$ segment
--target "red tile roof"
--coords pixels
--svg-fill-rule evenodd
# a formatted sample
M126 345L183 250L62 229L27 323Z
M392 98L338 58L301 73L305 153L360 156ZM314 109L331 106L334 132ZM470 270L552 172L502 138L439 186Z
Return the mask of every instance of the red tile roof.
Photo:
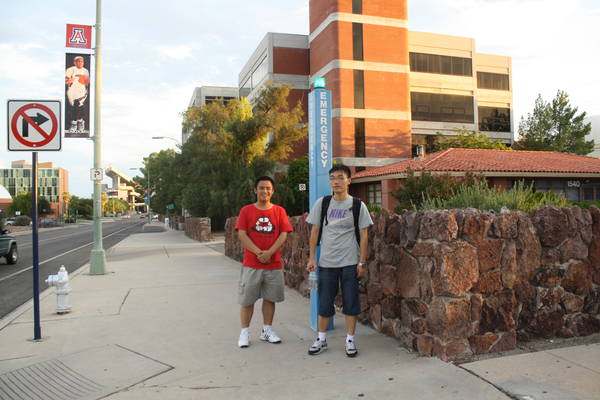
M453 148L429 154L421 158L408 159L381 167L366 170L353 175L353 179L391 175L407 173L409 170L435 172L477 172L484 173L489 172L500 173L504 172L512 174L517 173L568 173L597 174L600 178L600 159L596 158L565 153L541 151L527 151L505 150Z

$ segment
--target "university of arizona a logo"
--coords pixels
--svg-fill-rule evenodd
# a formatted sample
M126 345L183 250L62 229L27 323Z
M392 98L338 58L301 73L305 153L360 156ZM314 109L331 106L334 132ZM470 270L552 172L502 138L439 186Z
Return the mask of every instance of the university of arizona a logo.
M84 34L84 29L80 28L73 28L72 34L70 38L69 39L69 43L73 45L86 45L87 41Z
M86 25L81 25L67 24L66 37L66 47L84 48L91 49L92 30L92 26Z

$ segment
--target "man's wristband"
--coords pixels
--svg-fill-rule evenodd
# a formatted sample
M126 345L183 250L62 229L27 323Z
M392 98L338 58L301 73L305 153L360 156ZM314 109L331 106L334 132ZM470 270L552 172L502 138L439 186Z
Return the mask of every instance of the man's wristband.
M359 267L363 267L365 264L366 263L360 262L356 265Z

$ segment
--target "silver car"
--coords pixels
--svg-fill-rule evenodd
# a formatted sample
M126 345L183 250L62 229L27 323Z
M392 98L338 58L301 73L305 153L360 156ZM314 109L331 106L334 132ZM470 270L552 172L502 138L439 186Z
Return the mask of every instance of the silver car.
M8 231L2 230L0 233L0 257L5 257L7 264L15 264L18 260L18 255L17 244L16 240L14 236L8 234Z

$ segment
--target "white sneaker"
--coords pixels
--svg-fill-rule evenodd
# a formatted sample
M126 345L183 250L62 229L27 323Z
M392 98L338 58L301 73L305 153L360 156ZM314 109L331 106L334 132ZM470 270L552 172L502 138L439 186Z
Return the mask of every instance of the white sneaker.
M266 341L270 343L281 343L281 339L272 329L267 331L263 329L260 336L260 340Z
M320 341L322 340L317 339L310 347L308 351L309 356L310 355L316 355L321 353L327 350L327 344L326 340Z
M249 335L246 331L246 333L240 333L240 334L238 342L238 346L241 348L246 348L248 347L250 343Z
M355 341L346 341L345 350L347 356L352 358L356 356L358 353L358 351L354 342Z

